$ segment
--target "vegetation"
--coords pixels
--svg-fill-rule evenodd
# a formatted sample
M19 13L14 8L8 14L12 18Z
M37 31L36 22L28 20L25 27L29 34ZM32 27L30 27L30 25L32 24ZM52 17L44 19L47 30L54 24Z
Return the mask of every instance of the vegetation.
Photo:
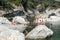
M33 8L37 8L35 7L39 4L42 4L41 8L42 6L43 8L42 7L43 11L45 8L52 6L51 7L58 4L60 2L57 2L53 0L0 0L0 9L7 7L12 7L11 3L12 4L15 4L19 6L21 3L25 9L28 7Z

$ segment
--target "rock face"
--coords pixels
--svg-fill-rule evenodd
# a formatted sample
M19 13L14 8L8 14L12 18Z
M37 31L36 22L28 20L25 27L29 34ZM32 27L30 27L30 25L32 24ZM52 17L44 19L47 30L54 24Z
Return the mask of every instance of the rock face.
M39 15L41 13L37 10L36 9L32 9L30 8L27 10L30 15L30 16L34 17L33 16ZM32 16L32 15L34 15Z
M48 9L47 7L46 12L48 15L54 13L55 11L55 9L49 10L49 7Z
M10 29L17 30L21 32L23 32L25 30L28 23L28 22L25 21L25 19L19 16L17 16L13 18L12 22L10 22L7 18L1 17L0 18L0 25L2 25ZM12 23L17 23L15 24Z
M24 34L19 32L20 31L9 29L9 28L5 26L0 24L0 40L25 40L25 38Z
M60 17L56 16L51 16L49 20L48 21L50 24L55 25L55 26L60 24Z
M0 24L11 24L11 23L8 19L4 17L0 17Z
M48 8L45 10L48 15L53 14L57 15L58 17L60 14L60 8L56 9L52 9Z
M41 38L39 39L46 38L48 36L49 36L53 35L53 31L45 26L46 25L39 25L36 27L30 32L26 35L26 38L34 39L38 39Z
M0 10L0 16L3 16L1 15L6 14L6 12L2 10Z
M25 38L24 34L14 30L10 30L8 31L0 32L0 40L25 40Z
M17 29L21 31L22 32L25 30L27 22L26 23L25 19L19 16L17 16L13 18L13 22L19 23L19 25L17 25Z
M58 16L60 16L60 8L56 9L56 11L54 13Z
M13 22L17 22L18 24L18 22L23 24L26 23L25 19L20 16L16 16L13 18Z

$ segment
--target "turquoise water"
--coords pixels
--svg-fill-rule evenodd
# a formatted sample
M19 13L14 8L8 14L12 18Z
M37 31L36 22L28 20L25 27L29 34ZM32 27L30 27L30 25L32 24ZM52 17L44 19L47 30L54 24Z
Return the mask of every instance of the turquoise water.
M54 33L51 37L47 37L47 39L45 40L60 40L60 25L55 25L51 27L51 31L52 29ZM46 25L49 27L49 24Z

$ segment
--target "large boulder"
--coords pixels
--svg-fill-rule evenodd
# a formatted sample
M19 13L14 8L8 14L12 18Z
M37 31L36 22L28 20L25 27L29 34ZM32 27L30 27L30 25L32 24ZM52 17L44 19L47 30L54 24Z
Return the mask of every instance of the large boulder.
M18 31L23 32L26 28L28 23L29 25L29 22L28 22L23 18L19 16L15 16L17 17L14 17L12 22L15 23L16 22L17 23L14 28L14 25L11 25L13 29L20 30Z
M3 16L1 15L8 13L2 10L0 10L0 16Z
M5 26L0 24L0 40L25 40L25 38L24 34L19 32L20 31L9 29L9 28Z
M26 35L26 38L35 39L40 39L38 38L42 39L48 37L46 36L50 36L53 35L53 31L44 25L39 25L36 27Z
M20 31L12 30L6 30L8 31L0 32L0 40L25 40L25 38L24 34L19 32Z
M14 17L12 22L10 22L7 18L1 17L0 18L0 25L2 25L10 29L17 30L21 32L23 32L26 28L26 27L29 22L26 22L25 19L19 16L15 16L17 17ZM15 24L16 22L16 26Z
M50 17L47 21L53 25L59 25L60 23L60 17L56 16L50 16Z
M4 17L0 17L0 24L11 24L11 23L8 19Z
M14 21L22 24L26 24L27 23L23 17L19 16L15 16L13 19L13 23Z

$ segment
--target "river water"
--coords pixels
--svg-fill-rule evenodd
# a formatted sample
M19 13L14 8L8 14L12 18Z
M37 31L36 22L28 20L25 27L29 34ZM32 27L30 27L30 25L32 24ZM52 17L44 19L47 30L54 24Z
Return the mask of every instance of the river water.
M46 40L60 40L60 25L53 25L51 28L51 31L52 29L54 33L51 37L47 37ZM49 24L46 25L49 27Z

